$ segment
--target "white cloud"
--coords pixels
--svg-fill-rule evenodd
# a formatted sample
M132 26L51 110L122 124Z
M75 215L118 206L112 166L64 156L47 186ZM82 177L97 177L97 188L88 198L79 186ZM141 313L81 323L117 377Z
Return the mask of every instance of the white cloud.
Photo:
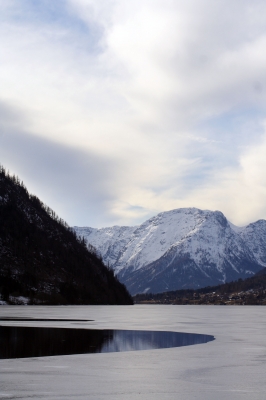
M265 171L262 154L258 158L258 149L264 148L262 122L265 118L266 90L266 31L264 17L266 10L266 2L241 0L229 3L219 0L183 0L178 2L171 0L111 0L69 0L52 5L42 1L36 6L26 0L23 5L18 1L2 2L0 8L2 19L0 34L3 39L0 48L1 101L19 110L23 117L23 129L30 133L84 152L116 161L121 168L114 168L111 198L105 184L107 203L102 202L105 215L113 215L119 223L131 223L158 211L183 206L193 206L222 210L236 223L246 223L249 218L266 218L266 208L263 201L265 182L258 171ZM84 217L84 224L90 224L89 215ZM250 177L251 171L259 178Z

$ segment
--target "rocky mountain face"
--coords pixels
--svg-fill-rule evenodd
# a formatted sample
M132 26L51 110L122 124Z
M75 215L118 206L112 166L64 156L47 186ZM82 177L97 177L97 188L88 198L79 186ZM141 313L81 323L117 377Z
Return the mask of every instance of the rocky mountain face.
M117 226L100 229L73 227L79 236L84 237L94 246L102 257L104 262L110 266L132 294L143 293L156 293L187 288L197 288L214 285L251 276L266 265L266 220L260 220L242 228L237 227L230 223L222 213L218 211L201 210L194 208L184 208L161 213L136 227L121 227Z
M84 239L79 239L74 231L48 207L43 204L36 196L30 195L25 187L18 178L9 176L4 169L0 167L0 302L16 302L20 298L28 300L33 304L132 304L132 300L126 289L114 275L113 271L108 269L94 251L89 251Z

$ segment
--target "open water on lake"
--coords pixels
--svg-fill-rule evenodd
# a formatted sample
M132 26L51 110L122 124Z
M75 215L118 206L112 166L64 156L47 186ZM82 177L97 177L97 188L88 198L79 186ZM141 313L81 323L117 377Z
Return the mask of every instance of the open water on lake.
M192 345L203 343L214 340L214 336L197 334L159 331L114 330L80 329L59 328L37 327L20 327L0 326L0 359L17 358L36 357L77 354L100 353L117 352L143 350L176 347Z

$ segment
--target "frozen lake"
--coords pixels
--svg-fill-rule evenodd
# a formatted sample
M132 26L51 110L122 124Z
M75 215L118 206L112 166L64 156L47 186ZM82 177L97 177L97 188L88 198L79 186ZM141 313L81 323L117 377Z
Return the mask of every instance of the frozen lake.
M133 306L33 307L0 306L0 318L38 318L40 321L2 321L1 326L22 326L103 329L168 331L212 335L217 339L207 343L190 346L163 349L110 353L54 356L49 357L0 360L0 399L103 399L110 400L145 399L217 400L239 399L264 400L266 389L266 309L261 306L181 306L159 305L137 305ZM44 321L50 318L66 320L64 321ZM80 319L76 323L70 319Z

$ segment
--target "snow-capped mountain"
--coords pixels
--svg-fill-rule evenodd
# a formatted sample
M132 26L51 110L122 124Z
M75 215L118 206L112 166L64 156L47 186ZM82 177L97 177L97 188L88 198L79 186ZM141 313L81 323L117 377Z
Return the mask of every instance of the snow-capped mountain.
M147 292L154 293L185 288L196 288L220 283L250 276L259 270L266 266L266 220L261 220L241 228L235 226L229 222L221 212L217 211L200 210L195 208L184 208L161 213L136 227L121 227L117 226L99 229L75 227L77 234L86 238L97 250L103 256L103 261L111 267L132 294Z

